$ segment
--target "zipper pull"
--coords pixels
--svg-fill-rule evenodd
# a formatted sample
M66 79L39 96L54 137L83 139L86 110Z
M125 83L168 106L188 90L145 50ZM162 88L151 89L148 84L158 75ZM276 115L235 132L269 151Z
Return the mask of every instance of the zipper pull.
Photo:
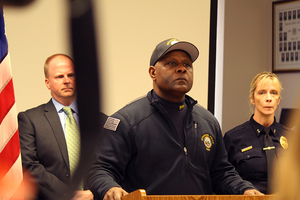
M187 154L187 148L185 146L184 149L183 149L185 153L186 156Z
M197 129L197 124L198 123L194 122L194 128Z

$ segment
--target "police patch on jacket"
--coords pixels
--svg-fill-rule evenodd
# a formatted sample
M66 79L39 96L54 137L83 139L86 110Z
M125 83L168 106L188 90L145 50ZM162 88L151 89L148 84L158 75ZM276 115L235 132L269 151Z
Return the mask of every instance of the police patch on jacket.
M108 117L103 127L106 129L114 131L116 131L117 128L120 122L120 119L115 118L111 117Z
M214 141L213 137L209 134L205 133L207 134L204 134L201 138L202 142L203 141L207 151L210 151L210 149L214 143Z

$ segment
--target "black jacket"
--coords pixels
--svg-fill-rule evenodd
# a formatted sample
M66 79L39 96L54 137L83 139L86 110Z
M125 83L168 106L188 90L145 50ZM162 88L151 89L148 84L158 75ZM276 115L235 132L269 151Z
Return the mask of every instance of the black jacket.
M150 91L147 96L132 103L126 106L111 116L105 125L102 139L97 152L97 160L93 165L89 175L89 186L96 199L103 199L104 195L111 187L118 186L129 192L139 189L145 189L148 195L190 195L211 194L215 193L220 194L241 194L247 189L254 189L252 184L242 180L233 167L227 160L227 154L223 143L221 130L217 121L213 115L202 107L196 104L197 102L188 96L186 96L186 102L188 106L188 110L185 118L184 127L185 143L184 145L173 123L158 101L152 98L152 94Z

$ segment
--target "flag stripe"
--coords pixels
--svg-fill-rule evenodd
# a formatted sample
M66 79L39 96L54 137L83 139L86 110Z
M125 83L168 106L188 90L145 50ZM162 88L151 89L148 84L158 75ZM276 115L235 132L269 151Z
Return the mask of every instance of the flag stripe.
M8 82L8 83L4 88L0 94L0 103L1 107L0 114L0 124L1 124L4 118L9 111L11 109L15 102L14 91L12 79Z
M1 173L5 173L2 175L0 173L0 179L2 179L4 174L6 174L13 165L17 159L20 153L20 147L15 144L19 144L19 135L18 130L17 130L1 152L0 155L0 164L1 162L0 169Z
M2 181L2 183L0 182L0 199L11 199L11 198L15 193L15 192L20 186L22 182L23 178L23 177L22 173L15 173L18 172L22 168L21 159L21 155L20 153L15 163L14 164L3 178ZM19 198L15 198L14 200L20 200L22 199L22 195L18 194L19 196ZM5 183L5 185L1 185L3 183ZM2 193L1 191L2 189Z
M9 53L8 52L8 45L5 33L4 19L3 14L3 7L1 7L0 12L1 13L0 20L0 88L0 199L11 199L14 194L19 192L17 192L23 179L22 166L20 148L19 136L17 118L17 114L16 110L13 83ZM17 199L25 199L21 197Z
M4 148L5 146L9 141L13 134L17 131L18 127L17 120L17 116L16 118L17 113L15 103L14 105L10 111L8 113L0 125L0 146L0 153Z
M9 52L6 57L4 59L0 64L0 92L2 91L4 87L11 78L12 76L11 77L10 61Z
M0 124L1 124L5 116L11 108L13 105L15 101L13 84L11 74L10 63L9 54L7 54L3 61L0 65L0 107L1 105L0 114Z

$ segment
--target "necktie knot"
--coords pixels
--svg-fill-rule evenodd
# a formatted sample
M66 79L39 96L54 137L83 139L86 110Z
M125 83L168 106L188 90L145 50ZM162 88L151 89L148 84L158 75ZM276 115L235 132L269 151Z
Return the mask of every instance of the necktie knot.
M266 127L263 129L265 134L264 139L264 143L265 147L274 148L275 148L271 137L269 134L270 132L270 128L268 127ZM268 150L270 150L269 148Z
M77 127L77 123L73 115L72 109L69 107L63 107L63 111L67 114L67 118L70 120L70 124L74 124L75 126L75 123ZM67 119L66 121L68 121Z
M63 107L63 111L69 116L73 115L72 109L69 107Z
M270 131L270 128L268 127L264 127L264 129L263 129L266 135L269 135Z

